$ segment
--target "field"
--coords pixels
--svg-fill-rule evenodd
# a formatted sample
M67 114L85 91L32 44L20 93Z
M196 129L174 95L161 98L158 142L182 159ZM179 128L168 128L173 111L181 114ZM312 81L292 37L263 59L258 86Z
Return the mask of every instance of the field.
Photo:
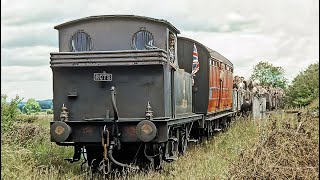
M245 179L255 177L259 179L276 179L280 178L299 179L318 179L319 175L319 120L308 113L307 110L299 109L304 112L299 116L294 113L286 113L283 111L272 114L269 118L259 121L254 121L246 119L237 119L226 132L220 133L213 138L201 144L190 146L186 155L181 157L176 161L165 165L161 171L136 172L131 172L125 171L120 175L116 175L115 179L219 179ZM60 147L50 142L49 135L49 122L52 116L31 116L19 115L18 120L10 131L2 132L1 141L2 145L1 152L1 179L86 179L86 173L80 170L81 162L70 164L62 159L72 157L74 150L70 147Z

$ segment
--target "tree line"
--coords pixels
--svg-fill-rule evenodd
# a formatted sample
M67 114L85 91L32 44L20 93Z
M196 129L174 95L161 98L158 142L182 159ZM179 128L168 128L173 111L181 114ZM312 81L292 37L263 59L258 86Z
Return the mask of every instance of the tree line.
M18 105L19 110L23 113L29 114L39 112L45 112L49 111L53 109L53 104L52 100L46 100L38 101L33 98L29 98L27 102L20 102Z
M287 78L284 77L285 70L281 67L274 66L270 62L262 61L253 67L253 71L250 79L252 80L256 79L260 81L261 85L266 86L270 86L283 88L285 92L285 102L287 106L296 107L306 106L310 104L314 101L319 102L319 63L310 64L305 70L300 72L293 80L289 85Z

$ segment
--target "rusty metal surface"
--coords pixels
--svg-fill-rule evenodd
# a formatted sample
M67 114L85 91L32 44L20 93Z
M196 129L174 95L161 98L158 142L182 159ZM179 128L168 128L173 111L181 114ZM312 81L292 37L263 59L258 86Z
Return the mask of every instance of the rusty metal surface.
M50 134L52 139L57 142L62 142L66 141L69 137L72 131L72 128L64 122L60 121L56 121L58 122L54 122L50 127Z
M152 140L156 136L157 132L157 129L154 123L148 120L144 120L140 122L139 122L137 126L136 127L136 134L139 139L144 142L148 142Z
M70 122L66 122L72 131L69 138L64 142L87 143L98 143L102 141L101 137L101 133L105 124L107 129L112 129L112 122ZM135 121L133 122L123 122L118 124L121 134L120 138L122 142L141 142L141 141L136 134L136 127L140 121ZM167 141L168 137L168 132L167 134L168 126L168 121L153 121L157 129L157 133L155 137L151 142L162 142ZM51 142L63 142L58 139L58 140L51 136ZM58 121L50 122L51 126Z

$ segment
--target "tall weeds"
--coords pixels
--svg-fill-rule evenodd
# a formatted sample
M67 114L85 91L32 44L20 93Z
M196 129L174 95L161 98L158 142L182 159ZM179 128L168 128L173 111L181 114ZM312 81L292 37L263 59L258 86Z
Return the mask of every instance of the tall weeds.
M211 139L201 144L190 146L185 156L181 156L177 161L166 164L161 171L136 172L126 171L114 174L113 179L130 179L134 180L147 179L153 180L164 179L189 179L249 179L253 178L262 179L317 179L319 175L319 131L318 119L312 116L305 111L299 117L295 114L277 113L264 120L258 121L252 121L245 119L239 118L234 121L229 129L225 132L217 134ZM70 164L62 159L73 155L73 151L72 147L62 147L50 142L49 131L49 124L50 116L40 118L38 117L30 121L21 121L15 122L10 130L2 133L1 141L2 145L1 150L1 179L7 180L17 179L87 179L90 177L90 173L80 171L80 166L81 162ZM28 119L26 116L21 119Z
M259 142L241 152L238 159L231 164L229 178L232 179L250 179L254 178L259 179L319 179L319 132L318 119L313 117L309 114L305 113L298 116L295 114L285 114L272 116L264 126L259 128Z

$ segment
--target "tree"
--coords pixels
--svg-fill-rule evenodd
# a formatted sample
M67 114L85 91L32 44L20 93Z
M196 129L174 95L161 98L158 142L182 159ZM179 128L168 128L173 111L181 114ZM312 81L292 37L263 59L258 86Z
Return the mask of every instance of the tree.
M287 99L286 99L288 104L294 106L304 106L308 105L317 98L319 99L319 63L315 63L308 66L308 68L295 77L291 84L288 88L286 93Z
M17 96L9 102L7 102L7 95L3 94L1 94L1 131L5 131L10 129L12 126L18 115L21 113L17 106L21 101L22 99L19 98L19 96Z
M274 87L278 87L285 88L287 83L287 79L284 76L284 70L282 67L278 67L274 66L270 63L261 61L256 65L254 66L252 76L251 74L250 80L259 80L261 85L271 85Z
M28 114L34 113L36 112L40 112L41 110L41 108L38 102L33 98L29 99L28 100L24 107L23 106L23 111Z

